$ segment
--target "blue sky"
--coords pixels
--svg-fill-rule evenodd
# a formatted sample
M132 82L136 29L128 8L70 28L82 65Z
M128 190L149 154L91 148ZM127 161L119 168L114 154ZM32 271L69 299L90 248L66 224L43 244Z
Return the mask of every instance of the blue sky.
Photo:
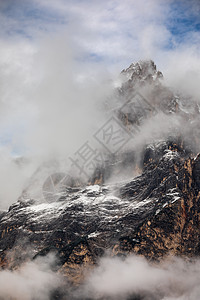
M182 1L178 0L180 1L173 1L170 5L171 12L167 21L167 26L172 34L174 36L178 43L184 43L190 33L192 34L195 33L200 33L200 2L198 1Z

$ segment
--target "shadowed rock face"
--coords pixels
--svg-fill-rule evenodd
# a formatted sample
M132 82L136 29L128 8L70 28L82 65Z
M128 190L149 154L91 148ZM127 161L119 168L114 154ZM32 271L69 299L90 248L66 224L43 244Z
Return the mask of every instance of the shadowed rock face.
M152 191L151 196L159 200L156 206L156 210L153 214L149 214L144 222L136 228L134 239L138 242L134 243L128 238L122 238L119 243L118 249L126 250L127 249L136 253L144 255L149 258L154 259L168 254L189 256L194 255L199 255L199 229L200 231L199 220L200 216L199 201L200 196L197 178L194 173L200 163L199 156L195 159L188 159L182 164L177 165L177 161L175 160L170 168L170 175L163 177L162 172L160 175L161 182ZM173 197L168 202L167 198L169 197ZM158 165L154 171L157 172Z
M156 259L168 254L183 255L198 255L200 250L199 240L200 226L199 228L200 208L199 175L200 157L198 156L194 159L186 158L183 149L170 150L171 142L157 145L154 151L159 154L159 148L162 153L154 158L145 156L144 168L142 174L131 181L110 185L93 185L74 190L66 191L65 196L55 202L39 204L28 199L14 204L1 219L0 226L1 237L0 242L2 264L13 268L28 257L34 258L38 255L45 255L51 251L57 251L60 262L58 268L75 282L80 281L84 268L96 263L97 259L105 253L106 249L112 249L114 255L125 254L132 252L141 254L151 259ZM4 256L12 249L12 258ZM27 247L31 245L31 252Z
M45 255L51 251L55 252L59 258L59 262L56 268L70 279L74 283L80 282L84 276L86 269L90 269L107 250L111 250L114 255L126 255L130 253L135 253L154 260L169 254L187 256L200 255L200 244L199 240L200 228L199 222L200 216L200 155L195 157L191 150L184 146L183 140L180 136L174 139L153 143L144 147L141 161L139 162L140 174L133 178L107 185L104 180L113 172L111 163L95 171L89 185L84 187L78 186L66 187L64 194L55 201L40 203L33 199L24 198L13 204L8 211L0 214L0 258L2 267L14 268L28 259L33 259L40 255ZM163 91L157 81L161 74L157 71L153 62L149 62L144 68L140 64L123 71L123 73L128 73L128 81L123 85L120 96L124 92L128 85L135 83L136 74L138 81L149 81L149 75L157 83L153 87L153 93L158 86ZM134 170L139 167L135 160L135 153L130 151L120 156L115 155L114 162L122 167L127 165ZM177 108L178 102L174 102L174 96L169 93L168 102L171 114L181 110Z

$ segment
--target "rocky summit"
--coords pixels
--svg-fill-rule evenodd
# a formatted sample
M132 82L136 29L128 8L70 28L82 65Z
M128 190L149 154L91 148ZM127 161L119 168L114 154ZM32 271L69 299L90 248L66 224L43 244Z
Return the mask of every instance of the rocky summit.
M199 108L197 102L186 95L175 94L170 88L165 85L162 73L158 71L153 61L140 61L121 72L122 83L113 93L113 97L117 104L114 110L115 116L120 124L131 136L134 131L134 140L139 140L148 124L154 124L156 130L160 125L156 123L159 118L169 121L178 120L171 131L170 127L154 139L147 136L145 143L138 143L136 147L127 146L107 156L107 160L96 168L85 185L76 179L72 183L67 182L62 189L62 193L58 193L48 201L46 197L42 202L23 194L6 212L2 212L0 216L0 249L1 269L16 269L24 262L54 252L58 258L55 271L63 274L72 285L82 284L86 272L97 265L100 258L109 250L112 256L120 256L125 257L131 253L146 257L150 261L158 261L169 255L188 257L198 256L200 252L200 163L198 130L199 126ZM129 175L122 178L125 169Z

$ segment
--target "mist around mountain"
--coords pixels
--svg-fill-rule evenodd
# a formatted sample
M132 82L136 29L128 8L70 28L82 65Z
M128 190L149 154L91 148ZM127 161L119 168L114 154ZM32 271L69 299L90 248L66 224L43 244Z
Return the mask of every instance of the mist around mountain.
M0 2L0 299L35 300L52 300L56 299L89 300L198 300L200 293L199 287L200 219L200 118L200 61L199 24L200 0L148 0L132 1L104 0L100 1L58 0L7 0Z
M167 85L162 74L151 59L134 63L122 71L115 85L101 104L99 111L105 117L102 125L93 132L92 139L83 144L69 159L72 164L67 166L66 161L55 156L41 163L30 176L17 202L1 213L0 228L1 234L0 247L1 267L0 278L2 299L92 299L198 299L199 291L199 205L199 124L199 106L197 97L180 93ZM32 163L30 159L21 157L13 159L13 167L22 168ZM78 164L77 154L83 159L82 165Z

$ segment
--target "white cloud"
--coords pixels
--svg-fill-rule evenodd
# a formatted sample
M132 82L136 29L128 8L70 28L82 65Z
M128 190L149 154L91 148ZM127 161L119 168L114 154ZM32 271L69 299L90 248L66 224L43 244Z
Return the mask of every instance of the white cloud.
M41 39L37 45L32 45L27 42L13 43L5 41L1 41L0 74L2 80L0 105L1 109L0 130L1 149L0 153L1 161L1 172L0 177L2 186L0 190L0 208L5 208L18 198L34 170L43 162L53 158L62 159L62 167L65 171L69 163L68 157L73 155L94 133L104 120L102 112L97 109L111 91L112 86L109 81L109 74L102 72L97 66L92 70L82 62L77 61L76 57L80 55L69 39L63 39L63 35L54 34ZM19 166L13 161L13 155L23 155L32 161Z
M0 298L3 299L29 300L33 299L44 300L49 300L51 292L60 286L61 282L61 277L50 269L50 267L54 259L52 255L42 259L26 263L16 270L0 270Z
M23 1L19 1L19 7L13 13L6 13L1 5L0 60L0 134L2 149L2 157L6 157L7 165L2 161L2 175L4 186L1 190L1 198L4 206L16 200L19 191L25 183L25 177L29 177L33 166L22 172L24 176L18 176L19 183L16 188L15 181L18 171L8 159L9 155L16 152L40 158L34 160L36 168L41 161L50 157L60 155L66 158L77 150L86 140L90 138L98 127L104 123L105 116L96 108L111 92L110 78L118 73L130 63L145 58L152 58L164 74L167 84L175 89L180 89L199 98L200 59L199 50L199 38L196 32L191 33L190 37L181 45L177 44L172 34L167 27L167 22L173 15L170 5L171 1L150 0L134 1L66 1L62 0L54 1L35 1L31 3L29 14L18 13L28 9L18 9L23 5ZM12 186L9 196L5 194L8 186ZM14 34L14 26L17 25L18 33ZM19 34L21 28L26 34ZM42 11L46 17L42 19ZM172 47L168 48L169 41ZM28 34L31 38L27 39ZM14 175L9 176L10 172Z
M101 299L101 297L107 297L110 299L127 299L128 296L133 295L139 295L144 297L144 299L151 299L170 300L174 299L183 300L195 300L199 299L199 284L200 280L199 265L200 264L198 260L188 262L181 259L171 257L157 264L148 262L145 258L136 256L130 256L123 259L119 258L109 258L109 257L101 259L99 266L95 268L86 283L85 294L90 296L94 299Z

